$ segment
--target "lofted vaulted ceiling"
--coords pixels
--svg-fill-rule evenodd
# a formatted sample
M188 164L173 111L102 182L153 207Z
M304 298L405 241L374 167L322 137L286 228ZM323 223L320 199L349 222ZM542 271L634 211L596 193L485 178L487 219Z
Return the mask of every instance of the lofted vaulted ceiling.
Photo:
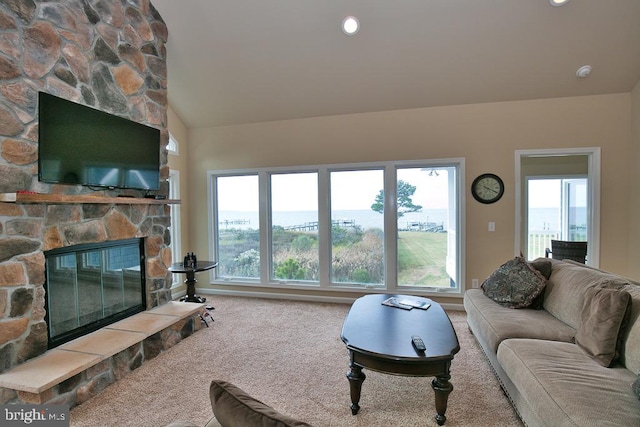
M167 48L169 103L187 127L203 127L366 112L475 103L629 92L640 79L640 0L572 0L562 7L552 7L547 0L157 0L151 0L170 30ZM360 19L361 29L355 36L346 36L341 30L341 22L349 14ZM576 78L577 68L589 64L593 72L585 79Z

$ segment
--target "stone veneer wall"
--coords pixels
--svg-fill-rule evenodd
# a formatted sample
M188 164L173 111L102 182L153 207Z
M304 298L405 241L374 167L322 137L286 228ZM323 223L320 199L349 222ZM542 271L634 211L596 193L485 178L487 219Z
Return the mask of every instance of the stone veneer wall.
M162 129L160 194L168 194L167 140L166 120L167 114L166 25L148 0L62 0L56 1L0 0L0 192L30 191L48 194L73 194L96 193L81 186L44 184L37 180L38 127L37 92L42 91ZM0 203L0 372L47 351L47 328L44 319L44 251L69 245L146 236L147 307L151 308L171 300L171 276L166 267L171 261L169 227L169 205L85 204L36 204ZM96 195L116 196L118 191L105 191ZM127 195L142 196L129 190Z

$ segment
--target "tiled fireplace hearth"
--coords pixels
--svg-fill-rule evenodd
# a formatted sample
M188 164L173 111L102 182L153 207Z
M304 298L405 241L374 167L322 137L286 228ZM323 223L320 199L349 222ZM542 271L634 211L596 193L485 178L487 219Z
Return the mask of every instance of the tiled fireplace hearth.
M108 385L122 378L148 360L156 356L199 329L202 325L199 317L203 304L172 302L132 316L87 335L62 345L22 364L0 375L0 403L63 404L73 407L95 396Z

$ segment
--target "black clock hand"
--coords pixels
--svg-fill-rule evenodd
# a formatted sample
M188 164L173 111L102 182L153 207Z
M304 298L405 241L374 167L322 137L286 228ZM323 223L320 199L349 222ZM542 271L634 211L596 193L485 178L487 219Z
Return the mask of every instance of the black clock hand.
M484 188L489 191L496 194L499 192L496 190L486 186L487 185L482 185L483 187Z

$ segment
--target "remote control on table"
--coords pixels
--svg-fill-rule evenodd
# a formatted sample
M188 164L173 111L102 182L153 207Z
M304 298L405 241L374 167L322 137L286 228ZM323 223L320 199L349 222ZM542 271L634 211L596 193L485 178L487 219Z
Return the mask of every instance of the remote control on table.
M415 335L411 337L412 339L412 343L416 350L422 352L426 350L426 347L423 341L420 336Z

